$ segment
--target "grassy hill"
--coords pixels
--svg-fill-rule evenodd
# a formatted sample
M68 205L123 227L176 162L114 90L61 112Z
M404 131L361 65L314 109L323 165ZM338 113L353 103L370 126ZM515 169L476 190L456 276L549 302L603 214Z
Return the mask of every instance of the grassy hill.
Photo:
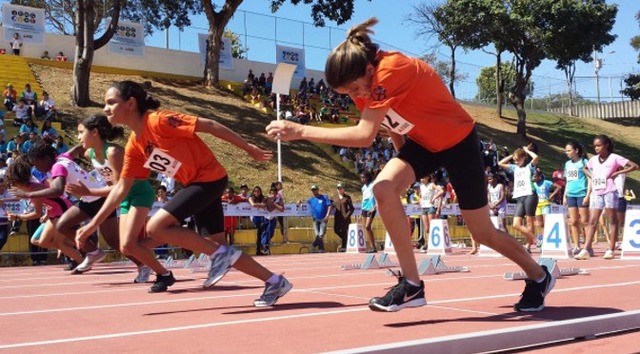
M112 82L127 79L139 82L147 81L151 83L150 93L161 101L163 108L214 119L228 126L249 141L263 147L276 151L276 143L264 134L264 127L272 118L233 94L222 90L206 90L193 82L124 75L112 75L92 73L90 95L96 106L85 108L74 107L70 102L70 91L72 84L71 70L35 65L31 65L43 88L49 92L58 107L67 118L67 131L73 131L73 122L100 111L104 93ZM583 119L529 112L528 117L528 135L539 144L542 169L548 173L565 162L564 145L573 138L585 144L591 154L592 137L603 132L614 139L616 152L636 161L640 161L640 127L631 123L622 124L593 119ZM353 171L340 164L328 152L329 148L306 142L282 143L283 179L287 201L305 199L310 195L309 186L317 183L324 192L333 193L335 184L339 181L347 184L347 188L359 201L359 180ZM275 159L268 163L256 163L242 151L210 136L202 136L228 171L231 185L236 187L245 182L250 186L259 185L264 189L277 179L277 164ZM464 106L476 120L481 135L492 138L500 146L507 146L510 150L525 143L515 132L517 119L514 111L508 110L504 113L506 117L497 117L493 108L470 105ZM628 180L628 186L640 193L640 172L634 172Z

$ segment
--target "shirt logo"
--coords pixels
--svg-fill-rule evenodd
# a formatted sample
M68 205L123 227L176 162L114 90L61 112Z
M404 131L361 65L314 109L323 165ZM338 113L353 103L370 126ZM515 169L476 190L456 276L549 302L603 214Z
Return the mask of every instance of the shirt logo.
M179 117L175 116L172 116L168 118L168 123L171 127L176 128L177 128L182 125L183 121Z
M150 156L153 151L155 147L153 144L149 143L148 143L144 150L145 156L148 157Z
M371 96L374 101L381 101L386 99L387 97L386 90L385 88L381 86L378 86L372 91Z

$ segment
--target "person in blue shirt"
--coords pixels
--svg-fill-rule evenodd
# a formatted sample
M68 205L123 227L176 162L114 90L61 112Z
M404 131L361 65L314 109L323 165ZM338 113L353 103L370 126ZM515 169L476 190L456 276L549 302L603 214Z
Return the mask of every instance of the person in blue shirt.
M20 134L34 132L38 135L38 128L33 121L32 118L27 118L24 122L20 127L19 132Z
M310 208L313 220L315 240L312 245L312 251L317 251L321 253L325 251L323 238L326 232L327 222L333 208L332 202L326 194L320 194L318 185L312 185L311 189L313 196L307 200L307 202Z
M372 173L366 169L360 176L363 185L361 189L362 191L362 202L361 207L362 213L361 215L363 219L366 232L371 245L369 252L376 252L377 249L372 227L373 221L377 211L376 201L373 192L373 183L374 179Z
M554 186L552 182L544 178L544 176L541 171L536 171L533 176L533 185L535 193L538 195L538 203L536 208L534 224L538 231L537 235L538 241L541 245L542 233L544 229L544 216L550 213L551 200L560 192L560 188Z
M589 218L589 206L590 182L583 170L588 161L586 152L584 146L576 141L571 141L566 144L565 151L569 160L565 162L564 171L564 175L567 182L564 190L563 203L568 209L570 232L573 245L572 252L576 255L581 250L580 239L580 235L584 233L584 228L588 224Z
M64 142L64 138L60 135L56 136L53 146L57 150L58 154L61 154L66 152L70 149L69 148Z

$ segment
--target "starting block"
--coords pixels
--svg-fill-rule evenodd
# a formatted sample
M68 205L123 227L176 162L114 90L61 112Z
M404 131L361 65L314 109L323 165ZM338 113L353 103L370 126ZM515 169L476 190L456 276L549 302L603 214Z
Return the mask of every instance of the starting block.
M418 271L420 275L430 275L443 273L462 272L469 272L469 268L460 266L446 266L443 259L442 259L441 255L432 255L427 258L421 261L418 267Z
M211 261L207 254L202 253L195 261L191 263L189 267L188 267L191 273L206 272L208 272L211 266Z
M342 265L341 269L345 270L364 269L378 269L383 268L398 267L399 263L390 260L387 253L381 253L379 259L376 259L376 254L368 254L365 259L363 263L359 264Z
M164 267L169 269L182 268L186 269L191 267L191 266L196 260L195 255L192 254L188 259L184 260L175 260L171 257L168 257L166 261L164 263Z
M587 270L579 268L559 268L557 264L557 260L550 258L544 258L542 257L538 259L538 264L546 266L550 274L555 278L559 278L563 276L580 275L588 275L589 273ZM518 272L507 272L503 275L505 280L523 280L528 278L525 272L520 271Z

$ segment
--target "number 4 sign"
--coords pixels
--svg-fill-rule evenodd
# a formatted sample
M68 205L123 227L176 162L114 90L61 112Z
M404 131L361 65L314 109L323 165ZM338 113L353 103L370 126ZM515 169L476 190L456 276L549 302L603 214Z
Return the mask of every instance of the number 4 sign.
M627 210L625 217L625 223L623 232L622 251L621 259L640 259L640 210Z
M565 216L564 214L545 214L543 240L541 257L544 257L560 259L566 259L570 258L570 248L568 240L567 226Z

